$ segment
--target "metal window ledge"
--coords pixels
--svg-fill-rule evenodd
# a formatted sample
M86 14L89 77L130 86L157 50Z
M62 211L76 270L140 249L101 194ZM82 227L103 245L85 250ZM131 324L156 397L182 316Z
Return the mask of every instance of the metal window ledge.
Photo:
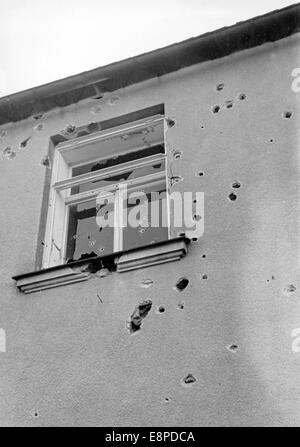
M187 248L189 243L189 239L182 237L168 240L151 245L145 246L122 252L114 253L110 255L96 257L82 260L74 261L70 263L19 275L13 277L19 290L26 294L87 280L102 269L113 271L120 273L136 269L148 267L167 262L179 260L187 254Z

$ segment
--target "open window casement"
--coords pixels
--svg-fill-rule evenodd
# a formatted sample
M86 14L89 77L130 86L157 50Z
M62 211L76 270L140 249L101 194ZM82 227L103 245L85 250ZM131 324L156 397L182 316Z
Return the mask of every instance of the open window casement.
M43 258L43 268L63 264L69 261L113 253L166 240L169 236L166 160L164 140L164 118L160 114L152 117L77 138L57 145L55 150L45 238L45 248ZM147 211L143 219L132 226L129 218L138 213L137 209L142 207ZM101 225L101 220L110 220L110 225ZM143 205L139 195L147 200Z

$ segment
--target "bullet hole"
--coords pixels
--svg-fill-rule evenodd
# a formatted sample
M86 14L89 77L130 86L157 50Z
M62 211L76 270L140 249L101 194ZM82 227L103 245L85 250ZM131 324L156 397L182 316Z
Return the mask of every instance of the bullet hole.
M207 280L208 279L208 275L206 274L205 273L202 277L202 279Z
M272 143L273 141L273 139L270 139L269 142Z
M175 120L169 119L171 118L166 118L166 120L168 127L173 127L175 124Z
M16 152L11 149L11 147L7 147L1 152L3 152L3 156L6 158L11 160L12 159L16 157Z
M185 237L186 235L186 233L185 232L182 232L178 233L178 236L181 237Z
M175 152L174 152L173 156L175 160L177 160L181 158L182 154L182 153L181 151L177 151Z
M196 214L193 216L193 220L198 222L199 221L202 219L202 216Z
M97 106L92 107L90 111L91 111L91 113L95 115L100 112L101 112L102 108L100 105L95 105Z
M170 402L170 398L166 397L165 397L164 401L166 402L164 403L169 403Z
M288 118L286 119L291 118L292 114L292 112L288 112L290 111L284 113L284 118Z
M271 277L272 280L275 280L275 276L273 274Z
M48 155L46 155L41 159L40 163L43 167L44 166L49 169L51 168L50 160Z
M146 229L144 228L139 228L138 232L141 234L145 233Z
M138 331L141 327L142 321L148 314L151 309L152 305L152 301L150 300L146 300L137 306L131 316L128 328L130 333L132 334Z
M207 257L206 256L204 253L202 256L203 259Z
M100 95L102 94L98 95L92 98L95 100L99 100L103 98L104 96L105 95Z
M289 285L283 288L283 294L286 296L290 296L295 293L296 289L296 286L292 284L289 284Z
M31 138L31 136L21 142L20 144L20 148L24 148L26 147L28 143Z
M223 90L224 86L224 83L219 83L218 85L217 83L216 90L219 91Z
M159 306L158 309L159 314L160 313L164 313L165 311L165 307L163 306Z
M37 411L34 412L34 417L38 417L39 415Z
M233 193L228 194L230 195L228 196L229 200L234 201L237 199L237 195L236 194L232 192Z
M191 374L190 373L186 375L182 380L182 384L185 386L191 386L196 382L196 378Z
M67 136L72 135L74 134L76 130L76 126L72 124L68 124L63 130L62 133Z
M146 279L142 280L142 281L140 285L143 288L148 288L152 286L153 284L153 280L149 279Z
M182 310L184 309L184 302L180 302L179 304L178 302L177 309Z
M92 122L87 125L87 130L90 132L94 132L100 130L101 130L101 126L98 124L100 123Z
M40 242L42 246L46 246L45 245L44 241L42 241Z
M201 129L204 129L204 126L202 124Z
M245 100L246 98L246 94L242 93L239 95L239 100Z
M157 164L151 166L155 169L157 169L161 168L161 163Z
M191 240L194 242L197 242L198 240L198 238L197 237L193 237Z
M181 292L188 286L189 282L189 280L187 278L183 277L179 279L176 283L175 287L177 291Z
M181 182L182 180L183 182L183 178L180 176L174 176L170 177L171 186L173 186L173 185Z
M233 107L233 102L231 99L230 101L226 101L225 103L225 107L228 109L232 107Z
M220 110L220 106L219 105L215 105L214 107L213 105L212 112L214 113L218 113Z
M228 345L227 348L230 352L235 353L238 351L238 345L234 344L230 344L232 345Z
M6 130L2 130L0 134L0 139L2 139L6 137L7 135L7 131Z
M200 172L196 173L196 176L201 177L204 175L204 172Z
M232 188L240 188L241 186L242 185L238 182L234 182L232 185Z
M108 100L108 104L111 105L115 105L120 99L120 97L118 96L113 96Z
M44 127L44 124L43 123L39 123L35 126L34 126L33 130L36 131L42 131Z
M33 116L34 121L35 120L38 120L42 118L43 117L43 113L40 113Z
M101 247L97 250L101 253L106 249L103 247Z

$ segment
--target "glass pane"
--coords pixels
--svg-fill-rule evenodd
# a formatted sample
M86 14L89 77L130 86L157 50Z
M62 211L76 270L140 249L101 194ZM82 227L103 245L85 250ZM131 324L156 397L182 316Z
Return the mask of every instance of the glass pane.
M125 171L125 172L108 177L105 179L90 181L80 185L71 188L71 195L93 190L93 189L105 187L116 183L123 182L140 177L158 172L164 171L165 167L165 161L163 160L159 162L154 162L146 166L132 170Z
M102 160L96 161L72 168L72 177L84 174L89 172L93 172L101 169L110 167L118 165L127 162L140 159L145 157L150 156L161 153L164 154L164 146L163 144L157 145L153 147L150 147L136 151L131 152Z
M146 190L148 189L136 190L135 193L135 197L130 195L130 191L128 194L128 200L125 202L127 218L127 225L123 230L123 249L126 250L137 247L151 244L168 239L167 215L166 196L166 188L164 183L156 187L152 188L152 192ZM143 193L138 199L137 195L141 193Z
M109 254L113 252L113 246L114 230L113 226L99 227L96 217L102 214L106 216L105 219L113 219L114 207L113 203L100 206L96 204L96 199L79 204L70 206L69 209L69 216L67 242L67 251L66 255L67 261L82 259L86 257L96 256Z

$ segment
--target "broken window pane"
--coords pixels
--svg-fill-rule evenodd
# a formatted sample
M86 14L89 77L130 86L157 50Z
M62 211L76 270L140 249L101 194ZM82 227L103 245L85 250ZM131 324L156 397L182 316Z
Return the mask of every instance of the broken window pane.
M165 169L165 161L163 160L158 162L156 161L146 166L138 168L125 171L108 177L104 179L89 181L71 188L71 195L72 195L108 186L113 185L117 183L124 182L151 174L164 171Z
M130 197L130 193L128 193L128 198L124 205L126 208L125 212L127 215L127 225L123 231L123 249L126 250L141 246L150 245L160 241L167 240L168 236L166 196L166 189L165 184L161 184L156 187L152 187L150 193L149 188L140 189L135 191L137 193L139 192L144 193L138 198ZM136 227L132 226L133 221L136 221Z
M73 260L77 260L84 257L104 255L112 253L113 251L114 228L107 226L99 227L96 217L100 215L105 215L105 219L113 219L114 207L112 203L100 206L96 204L96 199L70 206L69 209L69 216L67 242L67 248L66 255L67 261Z

